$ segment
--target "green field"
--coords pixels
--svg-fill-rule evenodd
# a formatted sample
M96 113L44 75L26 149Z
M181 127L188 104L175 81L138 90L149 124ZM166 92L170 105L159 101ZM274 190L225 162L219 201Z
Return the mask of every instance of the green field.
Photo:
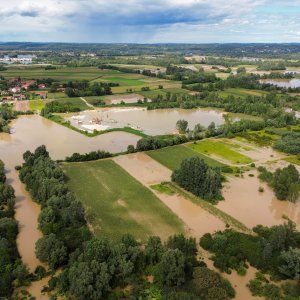
M125 77L104 77L103 80L115 83L119 83L121 87L122 86L128 86L141 85L145 84L144 82L138 79L127 78Z
M119 72L114 70L102 70L98 68L92 67L80 67L76 68L62 67L61 66L54 70L45 70L45 67L37 66L9 66L7 71L0 72L0 74L7 78L15 78L20 77L24 79L34 79L51 78L57 81L65 82L71 80L94 80L102 76L108 76L116 74L123 74Z
M211 158L182 145L176 145L178 146L174 146L146 152L148 155L157 161L171 170L175 170L179 168L182 161L183 160L190 157L195 156L197 156L203 159L208 165L213 166L223 167L225 165Z
M240 97L255 96L261 96L267 94L267 92L259 90L253 90L238 88L230 88L218 93L222 97L233 96Z
M158 235L164 238L175 233L180 233L184 231L184 227L182 222L148 189L137 181L118 165L111 160L102 160L90 162L65 164L61 165L70 179L68 183L70 188L84 205L87 212L88 220L91 224L94 230L96 236L105 236L116 239L127 233L133 234L137 238L143 241L150 235Z
M35 111L41 111L45 106L46 102L43 100L30 100L29 102L30 110Z
M189 144L188 147L193 150L207 155L214 155L221 158L226 160L234 164L248 164L252 162L252 160L248 157L236 151L233 150L238 148L237 147L228 143L224 141L208 140L205 140L201 141L196 144Z
M62 103L71 103L75 106L79 108L81 109L79 110L87 110L92 108L88 106L87 107L86 103L79 98L76 97L72 98L64 97L66 98L57 98L56 101L58 101Z

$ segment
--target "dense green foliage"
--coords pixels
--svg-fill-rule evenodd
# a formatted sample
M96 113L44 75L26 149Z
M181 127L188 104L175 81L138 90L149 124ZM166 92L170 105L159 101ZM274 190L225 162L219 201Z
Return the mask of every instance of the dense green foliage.
M172 180L176 182L177 184L195 195L200 197L204 199L213 200L217 200L221 198L222 178L220 168L208 166L205 161L197 156L193 156L182 161L180 169L174 171L172 175Z
M288 133L284 133L279 140L275 141L274 145L272 146L276 149L280 151L292 154L300 154L300 132L286 132Z
M95 160L112 157L112 154L108 152L99 150L97 151L93 151L85 154L73 153L70 157L66 157L65 161L68 162L75 162L90 161Z
M99 83L95 82L91 84L86 80L82 80L84 81L80 81L74 82L70 81L64 85L65 89L65 92L68 97L92 96L112 95L111 87L114 86L118 86L118 84L112 83L105 83L101 82Z
M46 117L50 115L52 113L58 113L75 112L79 112L80 110L80 108L74 105L70 99L70 102L64 103L66 102L61 102L57 100L56 100L54 101L53 101L46 103L45 107L41 110L41 115Z
M265 272L270 271L274 277L284 279L293 279L297 278L299 270L299 251L294 249L299 249L300 245L300 233L295 228L295 224L290 221L282 225L274 226L270 228L259 225L254 228L256 235L252 235L238 232L228 229L222 232L218 232L214 234L205 234L200 240L200 245L205 249L213 253L213 257L214 265L222 271L230 273L231 269L235 269L239 273L243 273L247 267L247 261L252 266Z
M11 120L15 118L16 114L17 113L13 112L11 108L7 106L3 105L1 105L0 110L0 132L4 132L9 133L9 127L8 125Z
M276 197L280 200L288 200L292 202L296 201L299 195L300 189L300 175L298 171L294 165L290 164L290 165L282 169L278 168L274 173L267 171L267 169L263 167L259 167L258 169L260 172L259 178L267 182L274 190Z

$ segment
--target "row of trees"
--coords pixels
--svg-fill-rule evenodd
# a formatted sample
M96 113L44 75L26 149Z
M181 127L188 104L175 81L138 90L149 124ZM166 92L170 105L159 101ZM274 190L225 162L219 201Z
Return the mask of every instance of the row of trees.
M298 171L294 165L290 164L290 165L282 169L278 168L274 173L270 172L264 167L259 167L258 169L260 172L259 178L267 182L274 190L276 197L280 200L288 200L294 203L298 199L300 191L300 175Z
M16 117L16 114L9 106L5 105L1 105L0 110L0 132L4 132L8 133L10 132L9 123L10 121Z
M282 135L281 138L274 142L274 143L273 147L278 150L284 152L291 154L300 154L300 132L287 132Z
M71 97L92 96L112 95L111 87L113 86L117 86L120 84L116 83L105 83L101 82L97 83L98 82L90 83L89 81L86 80L82 81L69 81L68 83L64 84L66 96Z
M74 112L78 112L82 110L77 106L75 105L71 102L62 102L58 100L53 100L55 101L47 102L45 106L41 111L41 115L47 117L53 113L59 113Z
M112 241L106 238L93 238L86 225L82 206L74 197L66 185L66 178L58 164L51 160L45 146L40 146L32 153L28 151L24 153L24 163L20 170L20 178L26 185L33 198L40 204L42 209L39 219L39 227L44 235L36 244L36 254L40 260L49 264L50 268L55 269L64 266L62 273L50 280L48 290L57 289L61 294L80 299L106 299L110 296L117 298L122 296L121 288L131 285L128 297L147 298L154 293L161 298L170 299L179 299L183 296L189 299L213 299L218 294L222 295L220 299L234 298L235 293L229 282L223 279L216 273L206 268L204 263L197 260L197 249L195 239L178 235L172 236L163 244L159 237L150 237L143 247L132 236L127 235L118 241ZM146 274L154 277L153 283L145 279Z

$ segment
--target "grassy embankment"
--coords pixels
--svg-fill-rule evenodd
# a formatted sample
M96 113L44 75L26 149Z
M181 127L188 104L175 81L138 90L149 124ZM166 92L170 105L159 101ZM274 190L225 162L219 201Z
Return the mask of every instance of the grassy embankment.
M111 160L104 160L92 162L63 164L61 165L69 178L69 187L83 204L87 212L88 220L91 224L94 230L96 236L105 236L116 239L127 233L133 234L137 238L144 241L150 235L158 235L165 238L172 234L177 233L184 232L184 225L153 193L137 181L118 165Z

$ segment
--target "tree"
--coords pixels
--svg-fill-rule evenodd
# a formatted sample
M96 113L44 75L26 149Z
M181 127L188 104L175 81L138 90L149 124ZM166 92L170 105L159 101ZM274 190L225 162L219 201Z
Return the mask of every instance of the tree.
M184 257L183 253L179 250L178 249L172 250L174 249L168 249L163 255L161 261L158 266L158 278L161 283L166 285L169 286L178 286L182 285L185 281L184 262Z
M221 172L219 168L211 167L206 164L204 160L196 156L183 160L179 169L174 171L172 175L172 180L188 191L192 193L197 196L210 200L218 200L221 196L221 183L222 179Z
M159 262L165 250L164 249L163 245L162 245L160 237L156 236L150 236L148 240L146 245L145 246L145 253L147 261L151 264L155 264Z
M93 259L90 263L86 262L75 262L70 268L68 273L68 277L70 285L69 289L71 293L81 300L90 299L105 299L105 295L110 289L109 281L111 277L108 271L108 266L105 262L100 263Z
M300 177L299 173L295 167L294 165L290 164L289 166L282 169L277 169L274 174L274 178L273 182L274 190L276 197L280 200L285 200L289 198L293 200L298 198L299 193L300 181Z
M282 263L279 267L279 269L280 273L286 276L287 278L295 280L300 280L300 249L298 248L291 248L287 251L282 252L280 257L282 261Z
M179 133L186 133L188 128L188 123L187 121L182 119L183 120L178 120L176 124L176 128L178 129Z
M55 269L63 264L66 260L67 256L67 252L66 248L62 242L56 238L55 234L51 234L43 237L37 241L36 246L36 254L39 259L43 262L48 262L50 268Z

